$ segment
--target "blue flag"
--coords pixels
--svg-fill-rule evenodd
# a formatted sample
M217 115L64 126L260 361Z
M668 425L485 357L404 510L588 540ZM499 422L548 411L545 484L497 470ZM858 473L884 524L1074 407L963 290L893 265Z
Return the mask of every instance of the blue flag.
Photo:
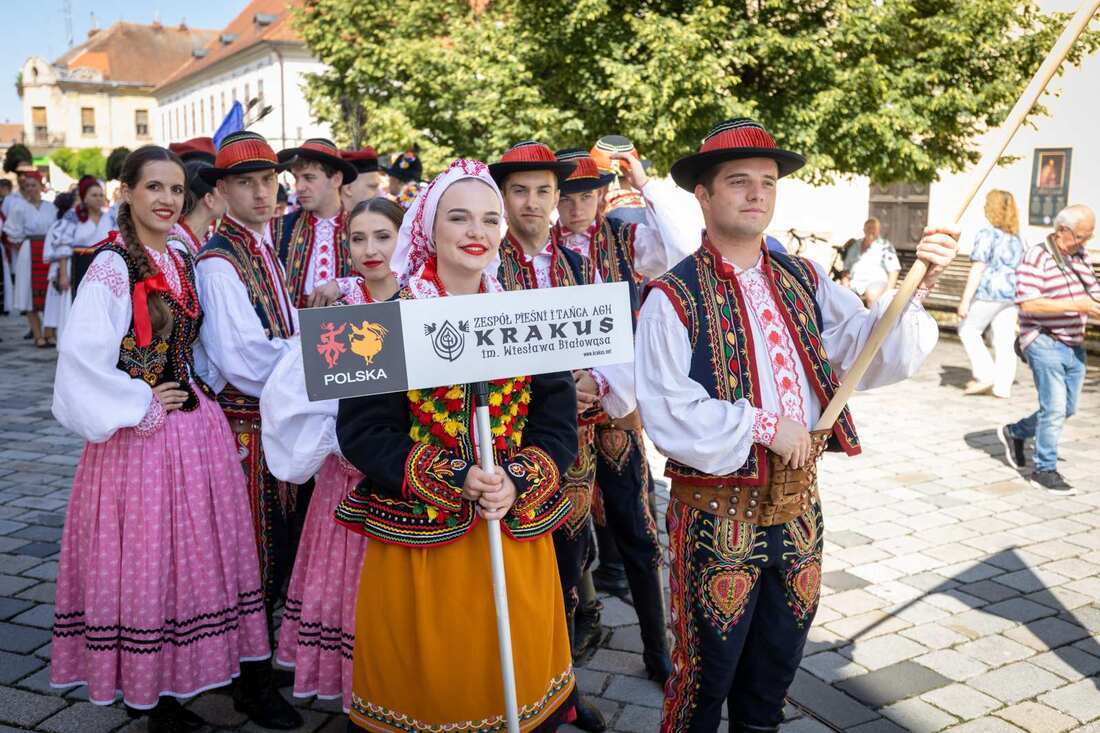
M243 120L243 108L239 101L234 101L229 111L221 123L213 137L213 140L215 148L220 148L221 143L224 138L233 133L244 129Z

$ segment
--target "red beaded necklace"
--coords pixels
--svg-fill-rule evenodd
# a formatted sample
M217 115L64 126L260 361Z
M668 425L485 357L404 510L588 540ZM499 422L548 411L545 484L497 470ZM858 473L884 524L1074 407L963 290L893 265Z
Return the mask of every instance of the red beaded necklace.
M365 279L360 278L359 283L362 294L366 303L373 303L375 302L366 283Z
M196 319L200 311L200 305L196 290L186 275L185 263L180 255L174 251L169 245L166 249L166 254L176 269L180 285L181 292L179 298L169 290L163 294L177 305L183 315L189 319ZM147 251L146 256L155 274L160 268Z
M423 278L435 285L441 298L449 295L437 271L437 258L432 256L425 264L423 270ZM486 293L484 278L482 277L479 282L479 293Z

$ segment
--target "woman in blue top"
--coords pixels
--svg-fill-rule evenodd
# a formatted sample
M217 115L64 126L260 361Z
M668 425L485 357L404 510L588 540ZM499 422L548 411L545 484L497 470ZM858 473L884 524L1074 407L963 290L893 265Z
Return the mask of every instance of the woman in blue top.
M1001 190L992 190L986 195L985 214L990 226L980 230L975 237L970 256L972 263L967 283L957 311L962 320L958 332L972 366L972 380L967 384L964 393L970 395L993 393L995 397L1008 398L1018 365L1013 345L1017 329L1017 308L1015 304L1016 268L1022 258L1024 247L1019 235L1019 221L1016 204L1011 193ZM993 354L992 357L981 336L987 327L992 329Z

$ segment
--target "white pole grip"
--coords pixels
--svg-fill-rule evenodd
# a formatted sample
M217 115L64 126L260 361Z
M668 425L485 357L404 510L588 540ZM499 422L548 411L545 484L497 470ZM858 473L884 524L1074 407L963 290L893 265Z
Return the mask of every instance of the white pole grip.
M492 520L487 522L498 641L508 733L520 733L513 654L511 639L508 600L500 520ZM476 401L475 417L480 468L487 473L494 472L493 443L489 410L485 399L481 399L483 392ZM484 382L473 386L476 393L485 388Z

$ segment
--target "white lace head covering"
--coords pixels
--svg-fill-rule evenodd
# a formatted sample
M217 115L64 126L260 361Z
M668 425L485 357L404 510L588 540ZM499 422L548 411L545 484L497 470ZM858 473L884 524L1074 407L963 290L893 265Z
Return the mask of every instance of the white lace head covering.
M504 203L500 190L490 175L488 167L481 161L466 159L455 159L446 171L436 176L420 193L406 212L398 236L398 243L391 262L391 267L398 277L401 286L408 285L416 297L438 297L440 293L434 283L421 277L425 265L436 252L433 229L438 204L444 193L454 184L462 180L473 179L481 181L491 188L500 202L503 222ZM499 258L495 258L483 273L483 282L487 292L501 292L502 288L497 280L496 274L499 267Z

